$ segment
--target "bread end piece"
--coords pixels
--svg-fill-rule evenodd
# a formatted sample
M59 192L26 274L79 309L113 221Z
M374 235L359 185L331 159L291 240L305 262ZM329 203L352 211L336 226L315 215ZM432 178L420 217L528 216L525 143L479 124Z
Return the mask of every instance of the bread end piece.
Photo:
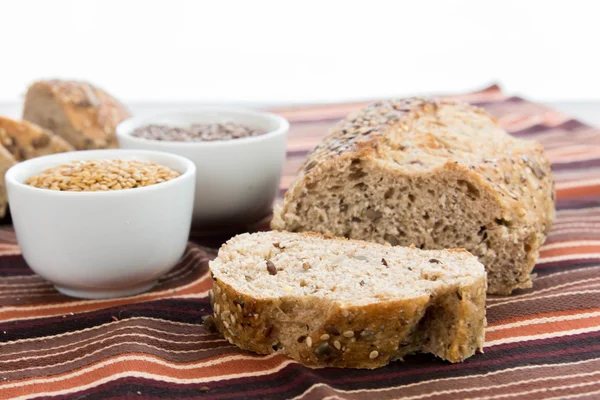
M53 79L39 81L32 84L26 93L23 114L23 119L34 123L55 133L63 138L78 150L112 148L117 148L115 131L117 124L131 116L129 110L120 102L105 91L86 82Z
M5 117L0 117L0 142L13 156L17 161L21 161L50 154L73 151L73 147L63 139L50 131L30 122L13 120Z

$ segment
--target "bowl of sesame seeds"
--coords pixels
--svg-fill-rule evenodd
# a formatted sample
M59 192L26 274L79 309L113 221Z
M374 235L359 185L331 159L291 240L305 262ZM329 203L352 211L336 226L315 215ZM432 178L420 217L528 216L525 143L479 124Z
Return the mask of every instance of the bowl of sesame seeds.
M15 231L24 259L33 271L54 284L57 290L70 296L84 298L107 298L127 296L147 291L155 285L159 277L174 267L185 251L190 231L195 187L195 166L190 160L170 153L141 150L112 149L68 152L39 157L16 164L6 172L5 177L8 199Z
M193 219L193 230L195 234L223 232L234 233L236 228L250 225L265 218L271 213L273 202L279 190L279 183L286 152L286 143L289 125L285 118L268 112L231 108L200 107L190 110L156 115L133 117L118 124L116 131L119 147L123 149L142 149L163 151L183 156L191 160L197 166L196 185Z

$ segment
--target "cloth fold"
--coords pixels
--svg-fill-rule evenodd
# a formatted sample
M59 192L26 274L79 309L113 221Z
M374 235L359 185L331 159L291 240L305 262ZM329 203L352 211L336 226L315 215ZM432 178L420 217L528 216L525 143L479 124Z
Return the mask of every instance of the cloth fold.
M106 398L110 397L240 399L325 398L360 399L415 398L424 399L491 398L508 394L517 398L545 399L576 395L585 398L600 398L600 178L600 129L590 127L563 114L518 97L506 97L497 85L477 92L453 96L484 107L514 136L538 140L543 144L552 163L557 192L557 218L539 257L533 289L516 291L512 296L488 296L485 352L458 364L450 364L428 355L415 355L376 370L309 369L281 355L261 356L244 352L202 327L201 317L211 312L207 293L213 284L208 274L208 261L216 252L191 242L181 262L150 292L128 298L107 300L81 300L65 297L26 267L10 225L0 229L0 398ZM356 103L273 110L291 120L287 159L281 184L283 195L308 152L337 120L364 104ZM265 229L265 220L252 228Z

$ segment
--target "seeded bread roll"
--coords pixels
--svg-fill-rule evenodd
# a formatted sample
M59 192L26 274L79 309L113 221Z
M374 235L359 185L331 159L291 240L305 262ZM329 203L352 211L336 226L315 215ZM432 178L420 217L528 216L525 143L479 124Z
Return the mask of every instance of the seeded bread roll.
M15 159L7 149L0 145L0 218L5 218L8 202L5 181L5 174L8 169L17 163Z
M117 147L115 130L118 123L130 117L130 113L120 102L104 91L85 82L54 80L38 81L30 86L26 94L23 115L23 119L27 120L52 131L66 140L77 150L111 148Z
M21 161L49 154L72 151L75 149L63 139L49 131L26 121L18 121L3 117L0 117L0 142L13 156L17 161Z
M423 249L464 248L477 256L487 269L489 293L508 294L519 288L532 287L531 273L539 254L539 250L551 227L555 212L555 191L549 163L539 143L516 139L504 132L493 118L482 109L460 102L410 98L375 103L353 114L335 126L328 136L311 153L281 205L274 212L272 228L294 232L307 231L328 232L334 235L397 245L414 245Z
M215 314L204 323L213 324L229 341L243 349L263 354L279 352L312 367L376 368L415 352L431 353L449 362L459 362L474 354L484 344L486 275L483 265L474 256L463 250L424 251L414 248L395 247L360 241L328 238L317 234L303 234L272 231L238 235L222 246L216 259L209 264L215 286L210 298Z

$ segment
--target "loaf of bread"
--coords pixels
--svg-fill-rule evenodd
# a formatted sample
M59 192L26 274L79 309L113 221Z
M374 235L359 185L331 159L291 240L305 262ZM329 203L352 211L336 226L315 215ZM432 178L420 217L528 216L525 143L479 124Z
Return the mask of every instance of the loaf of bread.
M532 287L531 273L555 215L555 192L550 165L539 143L513 138L501 129L494 118L480 108L460 102L418 98L375 103L354 113L336 125L325 139L312 151L281 204L274 212L272 228L294 232L306 231L327 232L337 236L400 245L414 245L423 249L464 248L478 257L487 269L489 293L508 294L516 289Z
M23 115L23 119L34 123L53 132L66 140L77 150L111 148L117 147L115 131L117 124L131 116L124 105L103 90L84 82L57 80L46 80L37 82L30 86L26 94Z
M214 285L210 300L215 314L204 323L214 324L227 340L243 349L263 354L280 352L311 367L327 366L361 368L376 368L415 352L430 353L450 362L459 362L474 354L484 344L486 275L483 265L473 256L464 250L424 250L327 237L316 234L272 231L235 236L220 249L217 259L209 263Z
M4 218L6 214L8 202L7 195L5 180L5 175L7 170L11 167L17 163L17 162L10 152L2 146L0 146L0 218Z
M18 121L3 117L0 117L0 142L13 156L17 161L21 161L49 154L72 151L75 149L72 146L60 137L47 130L27 121Z

